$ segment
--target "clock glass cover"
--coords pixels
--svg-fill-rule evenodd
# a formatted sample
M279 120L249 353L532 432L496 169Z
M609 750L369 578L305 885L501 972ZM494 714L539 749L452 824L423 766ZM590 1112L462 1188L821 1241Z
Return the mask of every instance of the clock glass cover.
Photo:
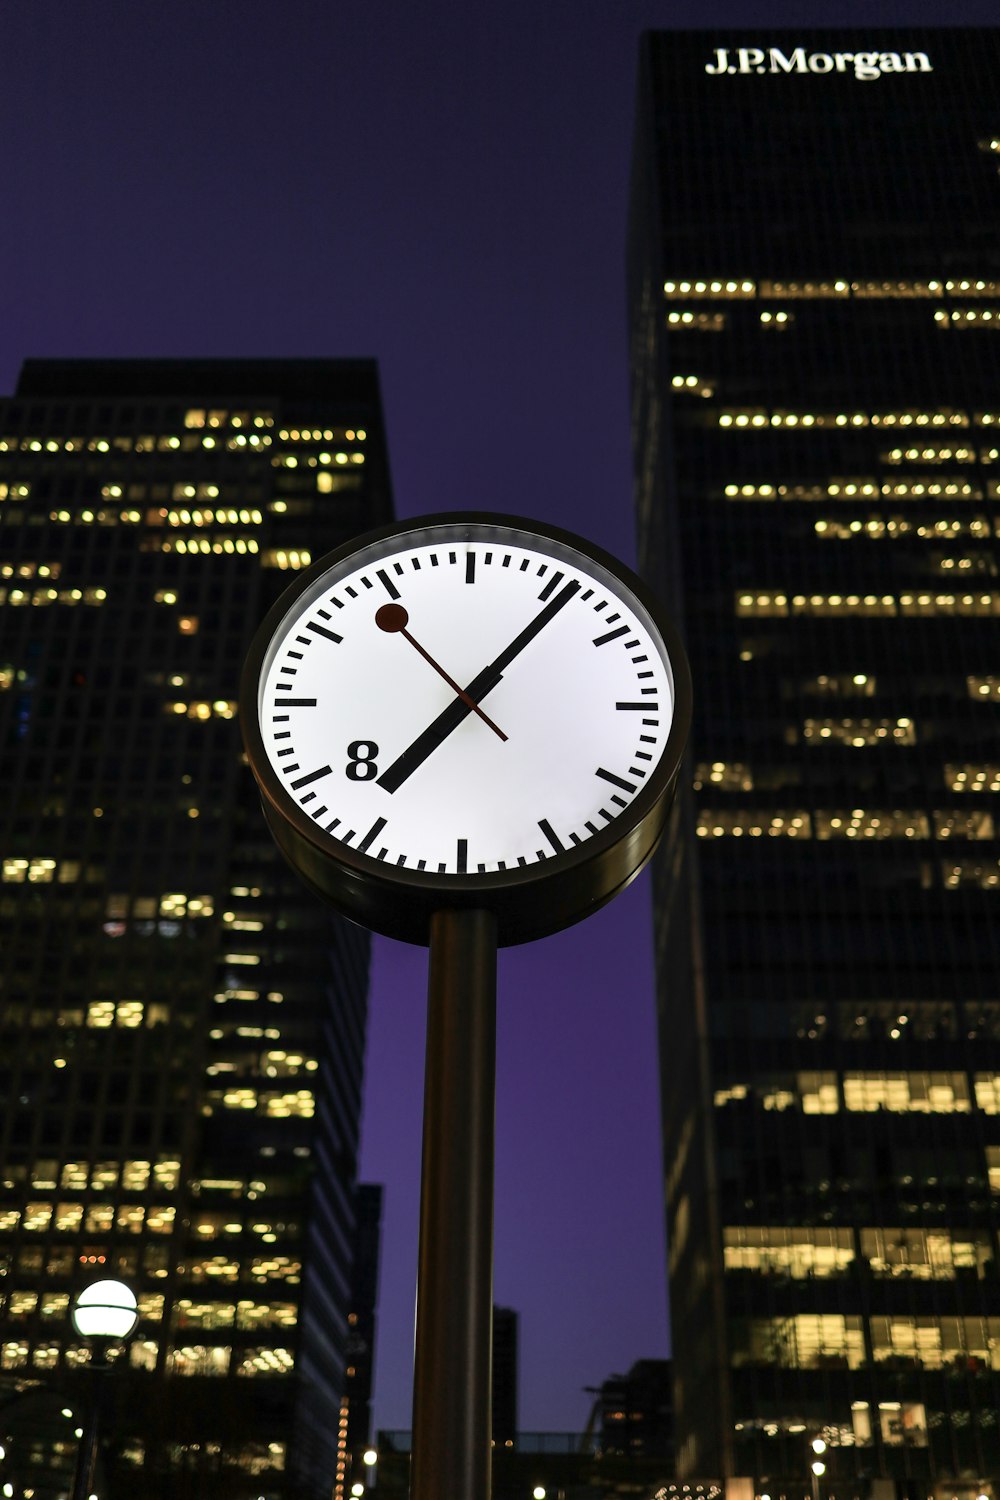
M268 802L312 844L338 851L357 869L360 855L403 878L433 876L465 885L545 867L627 830L650 788L674 777L678 760L678 657L684 693L686 664L672 632L637 579L585 542L523 521L451 513L380 532L319 562L295 584L265 622L249 664L243 714L250 758Z

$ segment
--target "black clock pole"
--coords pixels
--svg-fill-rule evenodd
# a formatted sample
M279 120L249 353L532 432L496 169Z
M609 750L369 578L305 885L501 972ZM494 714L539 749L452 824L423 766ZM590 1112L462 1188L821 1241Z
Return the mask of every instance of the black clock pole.
M497 923L491 911L450 909L436 912L431 919L414 1383L411 1500L488 1500L491 1482L491 1407Z

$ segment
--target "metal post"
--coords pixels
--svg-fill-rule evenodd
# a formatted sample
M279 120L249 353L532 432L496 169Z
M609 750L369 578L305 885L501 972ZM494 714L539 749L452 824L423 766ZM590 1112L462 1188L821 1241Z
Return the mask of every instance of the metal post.
M91 1398L82 1437L78 1451L73 1490L73 1500L88 1500L95 1491L95 1479L106 1381L109 1371L104 1343L95 1339L92 1343L93 1359L91 1370Z
M411 1500L488 1500L490 1492L496 975L496 920L490 912L449 910L435 913L431 925L414 1386Z

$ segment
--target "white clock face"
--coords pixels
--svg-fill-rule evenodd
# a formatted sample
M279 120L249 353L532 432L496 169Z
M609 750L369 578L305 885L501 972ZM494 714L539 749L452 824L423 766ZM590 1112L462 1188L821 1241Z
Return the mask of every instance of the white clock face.
M284 791L323 835L392 866L466 878L536 865L584 843L613 824L638 796L664 753L674 712L673 674L661 636L643 607L621 581L589 557L553 539L496 523L443 523L373 542L313 580L285 615L264 655L256 703L265 753Z

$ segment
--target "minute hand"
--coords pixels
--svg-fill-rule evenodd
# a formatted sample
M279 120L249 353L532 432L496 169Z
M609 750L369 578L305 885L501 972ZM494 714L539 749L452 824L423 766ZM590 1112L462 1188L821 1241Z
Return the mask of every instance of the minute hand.
M456 697L417 738L378 778L378 784L390 793L394 792L467 717L472 711L466 702ZM469 683L465 690L467 697L478 703L497 685L507 667L581 587L579 582L571 581L560 590L502 652Z

